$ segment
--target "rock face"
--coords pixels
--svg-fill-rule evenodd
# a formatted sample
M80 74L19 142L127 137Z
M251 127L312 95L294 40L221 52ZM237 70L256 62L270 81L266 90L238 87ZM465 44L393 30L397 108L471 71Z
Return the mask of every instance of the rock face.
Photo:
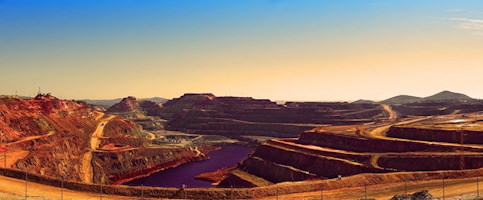
M114 114L124 117L124 118L132 120L141 125L144 129L149 130L154 130L163 129L165 121L158 116L160 113L162 105L160 103L147 100L140 100L134 97L130 96L123 99L118 103L114 105L107 110L107 113Z
M445 129L442 127L437 127L411 126L392 126L387 133L388 136L397 138L401 138L417 140L432 141L444 142L466 144L483 144L483 132L476 130L459 130L457 126L456 129Z
M161 108L161 104L152 101L146 100L139 100L133 96L129 96L129 97L122 99L119 103L115 104L106 111L109 113L121 113L134 112L138 112L151 116L159 115L159 113Z
M422 191L417 192L410 195L408 194L398 194L391 198L390 200L433 200L433 196L426 190L422 190Z
M62 176L67 180L84 182L86 178L91 176L94 183L116 183L134 176L138 176L138 173L172 167L193 160L203 159L200 155L198 150L187 148L150 148L147 142L141 135L141 128L136 124L121 117L115 117L98 112L88 107L85 103L58 99L49 95L40 95L31 99L21 99L13 97L0 96L0 123L1 141L0 148L7 150L7 168L15 168L39 174L58 178ZM93 168L94 174L88 170L89 166Z
M385 114L379 105L373 104L352 104L343 102L335 103L295 102L287 102L283 106L266 99L255 99L248 97L217 97L212 94L186 94L181 97L171 100L163 104L160 114L161 118L168 120L165 129L204 134L235 135L255 135L281 137L293 137L299 135L302 131L311 129L324 124L349 124L369 122L379 118L383 118Z
M133 148L120 151L104 151L96 153L93 159L94 166L99 166L94 175L94 182L98 183L100 182L112 184L119 184L141 176L145 176L151 173L170 168L189 162L203 160L204 156L199 156L196 151L189 148Z

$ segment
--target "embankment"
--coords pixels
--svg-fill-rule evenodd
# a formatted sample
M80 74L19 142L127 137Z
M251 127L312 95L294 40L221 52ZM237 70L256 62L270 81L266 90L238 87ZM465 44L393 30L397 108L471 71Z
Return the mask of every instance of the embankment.
M142 192L145 197L172 198L174 199L178 198L201 199L205 200L226 199L232 197L236 199L248 199L280 195L325 190L329 190L352 187L359 187L367 185L373 185L409 181L422 181L427 180L465 178L481 176L483 173L483 169L478 169L474 170L446 171L420 172L411 172L376 174L361 174L349 177L345 177L340 180L334 179L315 181L307 181L288 183L282 183L268 186L252 188L188 188L183 190L176 188L137 187L117 185L102 185L104 194L112 194L126 196L140 196ZM94 184L87 184L69 181L63 181L64 188L80 191L96 193L100 190L100 185ZM27 179L32 182L58 187L61 187L61 181L51 177L27 173ZM4 176L20 179L25 179L25 172L14 169L1 169L0 174Z

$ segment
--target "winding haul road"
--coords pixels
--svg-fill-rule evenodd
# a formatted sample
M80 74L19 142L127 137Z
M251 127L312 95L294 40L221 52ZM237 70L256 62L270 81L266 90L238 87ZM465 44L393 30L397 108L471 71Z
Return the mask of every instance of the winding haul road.
M117 116L111 115L107 117L104 117L104 115L102 115L97 119L100 120L96 128L92 134L91 133L90 141L90 145L88 151L82 156L81 163L81 168L83 175L83 182L86 183L93 183L93 175L94 173L92 163L92 153L93 151L98 149L101 142L101 138L103 137L104 129L105 125L111 120Z

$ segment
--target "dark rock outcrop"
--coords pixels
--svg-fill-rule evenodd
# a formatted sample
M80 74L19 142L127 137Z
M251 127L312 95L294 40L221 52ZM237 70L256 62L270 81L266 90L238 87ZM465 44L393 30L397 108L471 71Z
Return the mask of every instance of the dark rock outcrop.
M427 191L429 190L421 190L423 191L416 192L410 195L411 194L398 194L391 198L390 200L432 200L433 198L433 196Z

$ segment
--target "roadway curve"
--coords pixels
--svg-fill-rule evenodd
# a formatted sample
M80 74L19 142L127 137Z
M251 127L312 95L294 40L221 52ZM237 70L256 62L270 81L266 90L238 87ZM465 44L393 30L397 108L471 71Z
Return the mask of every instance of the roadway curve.
M92 134L91 133L89 150L82 156L81 163L81 168L83 175L83 182L86 183L93 183L93 173L94 173L92 165L92 152L98 149L101 142L101 138L103 138L104 130L105 125L111 120L117 116L111 115L107 117L100 116L102 117L98 119L100 120L96 128Z
M388 119L389 121L393 121L397 120L398 116L397 112L394 111L390 105L385 104L381 104L381 106L384 110L384 111L388 113Z

